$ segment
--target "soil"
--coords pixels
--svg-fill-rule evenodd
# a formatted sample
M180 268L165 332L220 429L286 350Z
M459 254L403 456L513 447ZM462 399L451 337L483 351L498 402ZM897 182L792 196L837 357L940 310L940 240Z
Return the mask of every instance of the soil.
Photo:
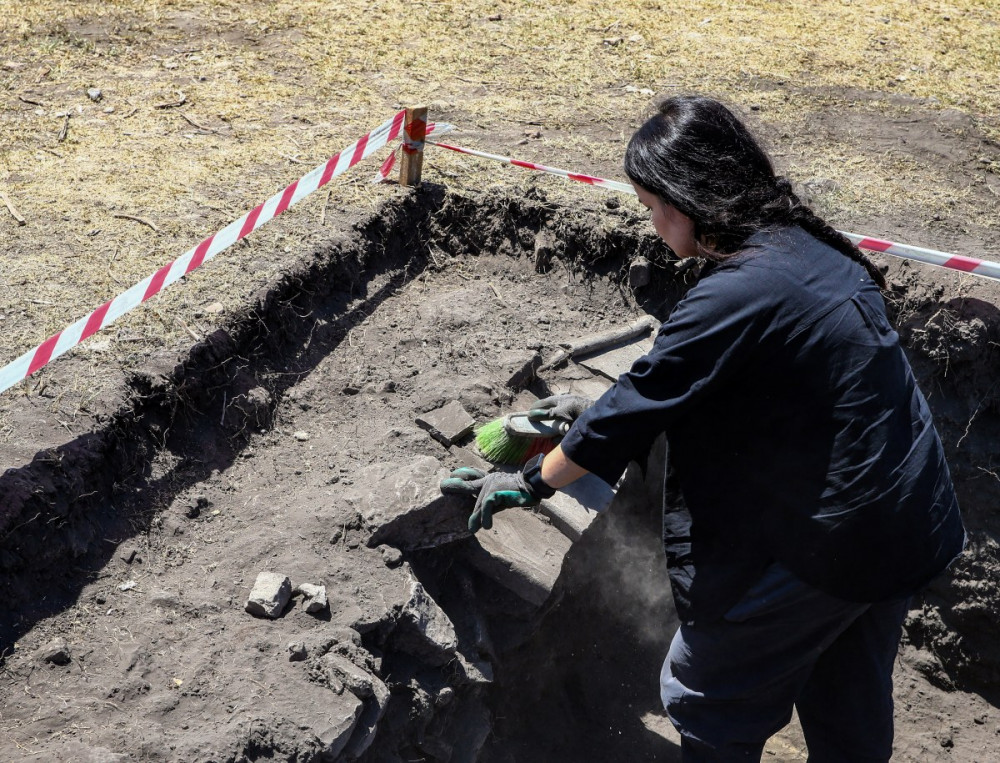
M511 364L535 351L549 358L563 341L628 323L645 312L662 318L696 274L671 263L635 207L581 186L572 203L508 185L477 193L427 182L417 191L396 190L374 213L358 205L332 212L329 227L307 227L289 263L254 292L240 293L205 338L193 342L180 330L121 373L100 353L75 352L46 369L43 382L7 405L0 477L0 761L214 761L358 759L372 761L530 761L677 760L676 740L658 707L656 675L675 623L649 488L634 468L617 501L571 548L552 594L542 607L532 606L468 565L469 536L434 548L404 550L368 545L373 531L357 509L372 488L373 466L403 471L427 456L446 469L461 461L416 423L416 418L456 399L480 423L547 389L544 374L522 387L508 385ZM993 451L1000 420L1000 289L989 281L880 257L890 282L887 300L945 443L970 535L969 548L956 565L913 602L895 675L897 761L994 761L1000 748L1000 468ZM998 149L965 114L901 96L758 80L752 85L765 103L802 97L816 104L809 131L769 131L779 164L794 171L804 195L825 210L855 210L849 229L980 257L998 249L1000 233L979 220L996 206ZM838 169L811 164L812 150L845 145L845 153L897 159L897 180L918 164L941 209L878 196L878 175L853 167L877 202L867 207L837 182ZM277 620L253 617L243 607L262 570L327 587L330 610L311 614L298 593ZM361 717L340 743L333 712L352 695L327 667L341 657L384 684L358 689ZM573 138L615 143L619 130L585 116L545 132L566 166L575 166ZM805 743L794 723L769 743L767 760L805 761ZM455 631L451 650L407 615L414 599ZM90 379L97 395L70 420L58 401L78 393L79 379ZM653 282L635 292L628 286L628 265L641 255L653 264ZM514 143L538 125L490 125L490 139ZM475 114L470 98L457 98L443 120ZM54 234L35 229L32 247L69 246ZM590 171L610 175L618 168L600 163Z
M457 195L428 184L353 224L351 233L275 284L230 325L180 355L155 357L83 435L66 439L57 423L26 406L21 418L32 434L9 456L23 463L3 474L4 660L4 760L314 760L324 756L322 707L336 688L318 666L326 653L345 654L386 683L391 700L374 733L359 725L341 757L371 760L671 760L678 752L658 708L655 678L674 620L657 540L655 505L639 474L567 555L556 589L543 609L532 608L464 564L462 548L474 538L407 554L367 545L372 532L357 512L376 464L402 468L427 455L449 468L459 461L414 420L455 399L481 423L510 408L517 394L545 394L538 379L528 392L506 387L511 354L554 353L560 342L629 322L644 311L662 318L693 274L678 272L635 214L596 203L570 212L544 199ZM997 743L997 609L996 478L989 453L998 409L990 370L1000 322L991 288L895 263L889 269L892 309L946 441L973 541L960 563L914 603L896 676L898 760L988 760ZM452 621L468 670L408 646L400 608L417 580ZM279 619L253 618L243 607L258 571L328 586L330 612L310 615L298 595ZM769 759L804 760L804 745L794 725L771 741ZM627 285L628 263L640 251L655 263L653 284L634 292ZM545 241L552 258L538 273L535 242ZM309 657L290 661L288 644L302 643Z

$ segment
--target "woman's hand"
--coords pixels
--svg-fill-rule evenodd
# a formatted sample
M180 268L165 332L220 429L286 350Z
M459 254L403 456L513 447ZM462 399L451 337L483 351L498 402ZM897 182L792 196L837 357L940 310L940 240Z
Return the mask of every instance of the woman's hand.
M461 467L451 472L450 476L439 484L443 494L464 495L476 498L476 503L468 521L468 529L475 534L480 528L491 529L493 513L513 506L524 507L537 505L540 501L525 481L521 472L512 473L500 472L486 473L470 467Z
M548 397L536 401L528 414L528 418L532 420L547 419L556 419L572 423L577 418L586 410L593 405L593 401L583 396L567 394L561 394Z

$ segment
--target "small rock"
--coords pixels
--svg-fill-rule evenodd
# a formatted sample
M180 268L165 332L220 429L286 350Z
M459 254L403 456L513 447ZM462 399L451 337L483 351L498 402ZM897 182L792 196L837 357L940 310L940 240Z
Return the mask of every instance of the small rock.
M99 102L103 98L103 94L101 89L97 88L90 88L87 90L87 94L90 100L94 102Z
M223 312L225 308L223 304L219 302L215 302L208 305L204 308L204 312L211 314L219 314Z
M309 433L302 430L294 432L293 436L297 441L302 442L308 441L311 437Z
M304 643L300 641L292 641L288 643L287 647L289 654L289 661L302 661L306 659L307 655L307 649Z
M118 585L118 591L128 591L134 589L137 585L136 581L133 580L129 580Z
M391 546L381 546L380 549L385 565L390 568L398 567L402 562L402 552L398 549Z
M291 597L292 589L290 579L286 576L271 572L262 572L258 574L245 606L245 610L252 615L276 619L280 616Z
M649 284L651 280L651 263L644 257L638 256L630 263L628 276L630 287L634 290L641 288Z
M37 656L41 661L57 665L67 665L71 660L71 656L68 644L63 638L56 637L38 651Z
M108 114L112 114L115 112L115 108L112 106L108 106L103 109L103 113Z
M185 516L191 519L196 518L200 515L202 511L213 506L212 501L202 494L192 496L187 502L183 504L183 511Z
M326 586L307 583L299 584L294 591L301 594L307 599L306 613L317 613L329 609Z

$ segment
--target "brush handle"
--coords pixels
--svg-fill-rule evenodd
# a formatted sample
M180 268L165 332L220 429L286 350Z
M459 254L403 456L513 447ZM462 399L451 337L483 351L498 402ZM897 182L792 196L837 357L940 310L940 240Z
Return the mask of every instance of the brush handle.
M530 420L527 413L513 413L504 417L503 423L505 432L510 436L532 438L552 438L561 437L567 433L571 425L569 422L555 419Z

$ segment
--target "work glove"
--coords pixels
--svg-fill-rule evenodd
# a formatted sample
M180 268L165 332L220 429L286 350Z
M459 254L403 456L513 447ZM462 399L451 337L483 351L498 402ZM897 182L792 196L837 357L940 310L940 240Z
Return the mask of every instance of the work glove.
M451 472L450 476L439 484L443 494L464 495L476 498L476 503L468 521L468 529L475 534L480 528L491 529L493 513L513 506L526 507L537 505L540 501L525 482L521 473L494 472L489 474L470 467L461 467Z
M535 402L528 414L529 420L550 419L564 420L571 423L586 410L593 405L593 401L583 396L567 394L562 394L544 398Z

